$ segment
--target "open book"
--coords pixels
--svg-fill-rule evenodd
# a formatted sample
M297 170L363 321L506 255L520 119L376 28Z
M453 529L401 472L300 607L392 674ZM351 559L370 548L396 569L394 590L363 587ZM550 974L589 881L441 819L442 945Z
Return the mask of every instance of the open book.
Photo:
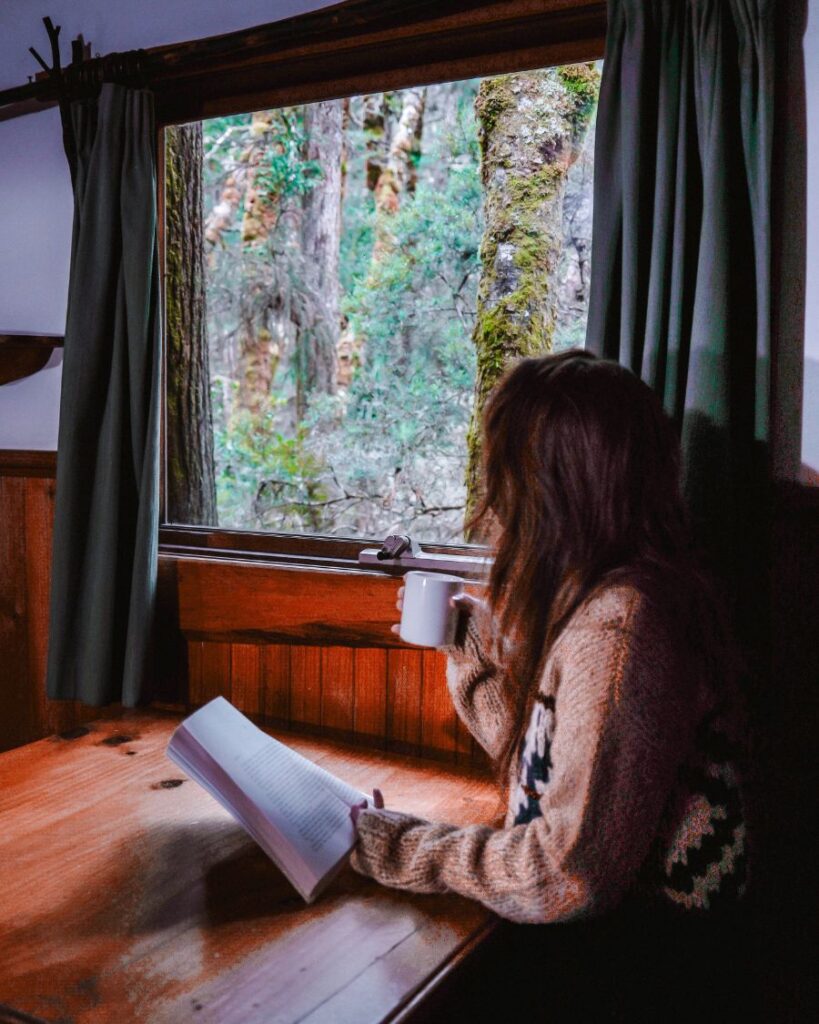
M355 828L350 816L350 808L366 796L280 742L264 733L225 699L219 696L195 712L177 727L168 745L167 755L226 808L266 852L307 902L311 902L343 866L356 841Z

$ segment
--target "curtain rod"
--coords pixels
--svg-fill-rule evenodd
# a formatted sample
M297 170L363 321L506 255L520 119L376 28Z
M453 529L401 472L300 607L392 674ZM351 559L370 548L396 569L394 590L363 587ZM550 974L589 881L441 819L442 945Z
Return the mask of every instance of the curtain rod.
M417 0L408 6L404 0L343 0L331 6L271 23L222 35L91 58L89 44L80 36L72 42L72 63L64 68L59 67L58 26L53 26L49 17L42 18L51 43L53 63L49 68L33 47L28 48L42 68L27 84L0 91L0 121L57 105L61 99L73 99L89 93L104 82L113 81L135 86L149 87L216 61L236 62L261 53L293 48L296 43L306 45L330 31L337 31L343 15L345 27L353 25L366 31L382 23L416 21L434 11L444 14L489 6L480 0ZM414 18L407 18L406 5L413 9Z
M91 58L91 45L80 35L71 42L72 63L62 68L59 43L60 26L55 26L49 17L44 17L43 22L49 39L52 61L50 66L33 46L28 49L43 70L35 76L31 76L28 84L0 91L0 120L6 120L51 107L91 93L105 81L118 81L139 84L147 51L139 50L110 54L104 57Z
M257 73L261 66L302 60L333 59L340 38L346 49L359 43L378 47L385 41L405 40L410 48L431 32L458 42L465 34L490 40L496 30L515 33L515 45L520 47L527 38L526 24L552 24L557 38L565 36L570 24L585 35L600 36L605 28L606 0L411 0L344 0L327 7L267 24L222 35L94 57L81 36L72 41L72 63L55 71L60 51L55 42L59 27L49 29L51 19L43 19L51 41L53 62L50 69L37 53L35 57L44 69L26 84L0 91L0 120L9 119L92 93L104 82L113 81L166 93L181 87L194 88L218 71Z

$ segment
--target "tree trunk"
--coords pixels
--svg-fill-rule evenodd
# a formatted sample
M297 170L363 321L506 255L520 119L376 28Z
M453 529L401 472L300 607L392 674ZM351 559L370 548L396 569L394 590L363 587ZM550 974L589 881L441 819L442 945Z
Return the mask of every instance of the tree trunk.
M468 440L467 519L479 500L481 485L481 420L486 397L508 366L519 357L552 351L556 312L556 277L564 242L563 202L567 172L578 155L597 97L600 76L594 65L575 65L483 79L475 102L481 148L481 171L484 199L484 230L481 243L481 274L478 292L476 323L473 336L477 357L477 375L473 411Z
M251 135L254 141L243 154L247 186L244 192L241 228L242 266L240 311L238 408L257 416L265 411L280 354L270 329L271 298L268 293L266 270L272 256L261 249L275 225L278 209L258 179L273 127L274 111L256 111L251 117Z
M395 245L390 220L399 209L402 195L414 184L414 165L412 156L420 151L420 140L426 88L404 89L401 94L403 102L400 117L390 139L387 159L374 188L376 215L375 240L372 261L376 266L381 257Z
M299 325L299 381L297 411L299 418L303 417L312 394L331 394L336 392L337 370L337 347L340 330L339 252L341 228L342 166L344 101L334 100L305 106L304 123L306 142L305 160L317 162L321 169L321 176L303 197L302 237L303 281L307 298Z
M366 140L366 179L367 187L370 191L374 190L382 172L386 161L386 107L387 95L383 93L366 94L363 99L363 107L362 122Z
M405 89L398 94L401 98L401 110L397 120L388 116L386 93L380 121L375 118L375 104L368 107L365 101L364 123L368 136L367 180L374 194L375 214L374 241L368 274L368 288L374 291L380 287L381 265L388 254L394 250L396 243L392 221L400 208L403 195L415 188L415 169L420 153L424 106L426 97L426 88ZM346 332L342 341L345 359L349 365L357 365L366 358L366 337L352 337L351 332ZM400 360L407 355L411 343L408 330L396 340L396 355ZM389 141L385 150L380 141L379 129ZM380 146L377 157L375 146L376 138Z
M168 471L168 515L171 522L217 526L217 516L208 345L205 312L202 169L202 123L166 128L166 265L166 332L168 348L167 427Z

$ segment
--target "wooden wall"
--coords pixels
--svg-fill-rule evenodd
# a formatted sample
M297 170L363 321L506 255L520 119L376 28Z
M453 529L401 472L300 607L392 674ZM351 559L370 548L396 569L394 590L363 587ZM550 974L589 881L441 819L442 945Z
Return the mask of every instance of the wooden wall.
M328 734L363 744L453 761L471 761L473 750L472 738L456 717L446 688L444 656L435 651L293 644L245 644L192 640L187 643L188 683L187 703L193 707L222 694L252 718L302 731Z
M93 709L82 709L76 702L54 702L46 700L44 683L47 648L49 585L54 498L53 453L50 460L35 453L34 458L0 459L0 751L57 732L71 729L94 714Z
M221 694L257 720L301 731L328 734L360 743L462 763L483 764L469 733L458 721L445 686L446 656L400 645L390 632L398 581L378 574L285 568L253 561L187 558L178 554L160 557L159 623L155 686L156 704L185 711ZM3 453L0 464L0 751L72 727L101 714L99 709L46 700L44 688L48 622L48 597L55 484L53 453Z

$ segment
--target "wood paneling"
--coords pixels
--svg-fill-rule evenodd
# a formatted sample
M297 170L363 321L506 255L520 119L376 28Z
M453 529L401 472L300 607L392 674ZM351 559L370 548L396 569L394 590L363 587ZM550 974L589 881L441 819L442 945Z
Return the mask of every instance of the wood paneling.
M343 733L353 732L354 716L354 649L347 647L329 647L321 649L321 724L326 729Z
M319 727L321 723L321 648L313 646L292 645L290 655L290 720L291 724Z
M290 645L266 645L261 648L262 654L262 666L261 682L263 693L263 712L267 720L277 723L289 722L290 718Z
M54 504L54 484L40 455L49 456L54 467L53 453L0 453L0 750L27 743L54 732L73 729L87 719L99 715L99 709L82 708L76 701L48 701L45 692L45 675L47 651L52 528Z
M387 740L391 748L407 753L419 753L421 745L421 700L423 673L423 652L416 649L402 649L388 652L387 705Z
M189 654L190 671L189 684L189 703L194 706L204 704L219 695L231 700L231 646L206 641L194 643Z
M5 570L0 576L0 647L3 652L3 667L6 677L2 692L3 712L0 716L0 746L4 749L12 744L13 736L10 731L16 729L17 723L33 718L32 694L27 684L30 672L28 642L27 604L25 587L26 573L25 517L25 482L0 478L0 562ZM18 680L26 680L26 685L20 686Z
M492 916L479 904L453 896L416 896L384 888L346 869L313 905L306 906L272 863L221 807L193 781L165 788L162 781L185 776L165 758L165 747L178 717L129 713L118 720L95 723L88 734L73 740L48 740L0 755L0 862L3 866L3 897L0 901L1 1000L15 1011L14 1020L71 1021L75 1024L170 1024L199 1020L221 1024L266 1024L270 1021L346 1021L371 1024L389 1019L491 924ZM286 743L362 790L380 786L389 806L428 818L463 824L491 820L497 800L493 785L463 771L317 739L281 734Z
M387 735L387 651L383 649L370 649L360 648L355 650L354 730L357 737L383 742Z
M264 696L261 680L261 647L256 645L232 645L230 658L231 672L231 686L230 690L232 703L246 714L257 717L264 713Z
M421 749L440 751L457 752L457 719L447 687L446 678L446 657L437 651L428 650L422 653L421 730Z
M232 644L194 640L188 645L190 707L197 706L221 693L243 711L259 719L314 734L340 736L359 743L484 768L486 759L477 752L467 730L459 731L459 723L446 687L446 657L439 652L410 649L355 648L335 646L268 644Z

